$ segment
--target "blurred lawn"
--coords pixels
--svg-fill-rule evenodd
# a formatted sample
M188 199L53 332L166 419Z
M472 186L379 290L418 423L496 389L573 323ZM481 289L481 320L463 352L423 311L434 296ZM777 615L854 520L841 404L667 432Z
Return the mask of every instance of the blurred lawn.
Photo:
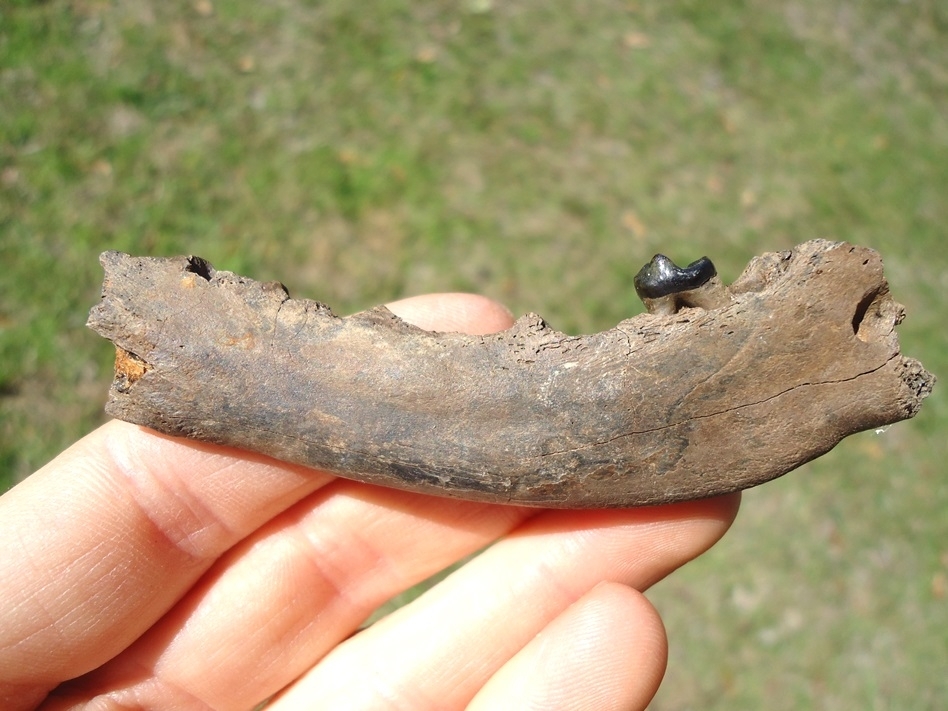
M632 274L657 250L683 261L709 254L728 283L754 254L825 236L879 248L896 297L910 314L900 330L904 350L941 375L948 373L948 262L943 231L948 221L948 6L935 0L843 2L520 2L407 0L241 3L232 0L19 2L0 6L0 488L12 485L98 423L111 371L111 348L82 326L100 286L99 250L203 255L218 267L285 282L295 295L322 299L341 314L405 295L437 290L477 290L507 303L515 313L535 310L566 332L600 331L641 310L631 288ZM654 709L936 709L948 698L948 483L945 476L947 403L943 381L916 420L852 438L831 454L782 480L747 493L740 521L722 545L650 593L668 623L672 647L669 674Z

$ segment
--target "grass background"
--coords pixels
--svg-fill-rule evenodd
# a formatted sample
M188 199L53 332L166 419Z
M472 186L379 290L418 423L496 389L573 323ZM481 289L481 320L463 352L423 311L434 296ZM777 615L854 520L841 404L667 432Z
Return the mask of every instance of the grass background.
M845 239L881 250L893 290L910 314L900 330L903 349L945 379L948 344L944 323L948 296L948 7L937 0L650 2L376 0L372 3L288 0L252 4L221 0L6 1L0 13L0 487L12 485L98 423L111 372L111 348L82 326L102 280L96 256L104 248L156 255L199 253L221 268L285 282L295 296L319 298L343 314L401 296L439 290L470 290L496 297L517 313L536 311L567 333L600 331L641 310L631 287L632 275L657 250L685 262L708 253L729 283L752 256L816 237ZM945 476L947 403L943 381L916 420L855 437L795 474L747 493L738 524L720 546L649 593L670 628L671 665L654 709L937 709L948 699L948 484Z

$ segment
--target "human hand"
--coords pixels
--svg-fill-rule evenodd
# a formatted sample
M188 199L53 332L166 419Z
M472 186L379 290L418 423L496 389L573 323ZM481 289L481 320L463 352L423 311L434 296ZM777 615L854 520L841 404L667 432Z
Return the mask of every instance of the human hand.
M248 708L277 693L269 709L644 708L658 687L665 667L666 642L661 620L640 592L711 546L726 531L737 511L739 495L662 507L601 511L557 511L456 501L368 486L246 452L168 437L116 420L100 427L0 499L0 537L6 549L0 559L0 706L5 709L84 707L95 699L105 708ZM486 333L510 326L510 315L494 302L468 295L437 295L398 301L391 310L422 328ZM492 542L493 546L413 602L357 634L368 615L387 599Z

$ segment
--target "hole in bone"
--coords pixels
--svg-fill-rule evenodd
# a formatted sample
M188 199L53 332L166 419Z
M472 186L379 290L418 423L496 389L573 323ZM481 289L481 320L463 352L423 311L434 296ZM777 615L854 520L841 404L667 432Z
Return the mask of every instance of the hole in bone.
M861 340L865 342L881 337L890 332L894 324L892 320L885 317L890 314L886 307L887 297L887 292L879 286L866 292L857 304L852 319L852 326L854 334Z

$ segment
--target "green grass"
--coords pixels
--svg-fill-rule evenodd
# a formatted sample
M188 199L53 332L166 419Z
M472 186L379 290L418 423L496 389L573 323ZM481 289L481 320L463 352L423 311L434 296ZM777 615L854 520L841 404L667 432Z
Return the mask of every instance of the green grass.
M0 14L0 488L12 485L99 422L111 366L110 347L82 326L102 279L95 255L104 248L151 254L196 253L222 268L285 282L294 294L323 300L342 313L408 294L437 290L472 290L496 297L517 312L538 311L562 331L599 331L640 310L630 277L657 250L686 261L708 253L730 282L752 255L816 237L842 238L881 250L894 294L910 314L900 330L903 349L941 376L948 373L946 328L948 184L948 8L939 2L604 2L519 3L380 0L368 6L340 1L109 3L7 2ZM669 625L672 647L670 675L653 708L934 709L947 697L948 483L944 474L948 400L939 386L920 416L881 435L862 434L792 476L748 493L739 524L718 548L651 593Z

